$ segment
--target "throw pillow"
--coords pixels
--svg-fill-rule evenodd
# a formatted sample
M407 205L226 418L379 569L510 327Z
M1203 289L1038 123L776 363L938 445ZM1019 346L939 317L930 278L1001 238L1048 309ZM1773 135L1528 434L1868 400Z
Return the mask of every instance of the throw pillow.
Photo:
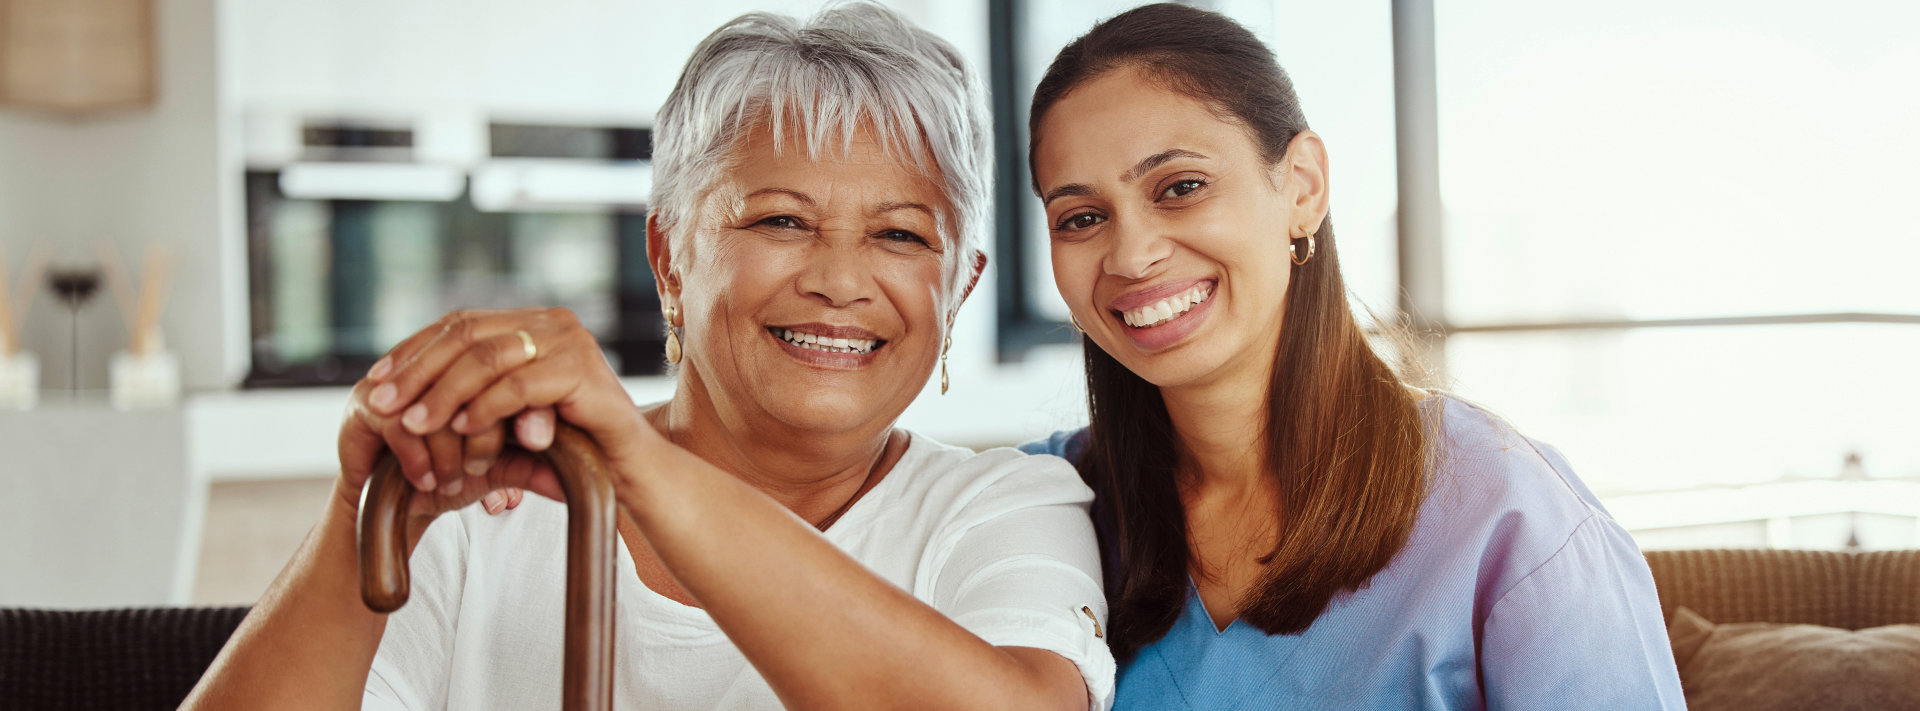
M1833 710L1920 711L1920 625L1897 625L1854 631L1811 625L1768 623L1713 624L1688 608L1680 607L1668 629L1689 709L1696 711L1738 710L1743 711Z

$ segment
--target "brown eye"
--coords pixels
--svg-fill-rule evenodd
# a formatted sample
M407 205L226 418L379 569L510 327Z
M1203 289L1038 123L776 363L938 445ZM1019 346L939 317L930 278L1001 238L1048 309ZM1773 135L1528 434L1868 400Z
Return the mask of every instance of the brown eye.
M932 246L927 240L912 232L905 230L899 230L887 230L880 233L880 238L887 241L906 243L916 243L925 246Z
M1100 223L1103 219L1093 212L1083 212L1066 217L1054 227L1055 231L1076 231L1085 229Z
M790 216L776 216L761 220L758 224L777 228L788 229L801 227L798 219Z
M1196 179L1189 179L1175 182L1162 192L1161 199L1183 197L1204 186L1206 182Z

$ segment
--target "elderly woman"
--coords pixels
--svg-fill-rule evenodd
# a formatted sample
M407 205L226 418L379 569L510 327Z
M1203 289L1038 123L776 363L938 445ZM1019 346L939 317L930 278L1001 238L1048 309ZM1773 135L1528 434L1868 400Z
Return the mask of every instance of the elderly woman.
M561 693L564 508L535 498L505 517L469 505L503 486L561 497L553 476L528 455L500 448L507 425L533 450L551 443L555 416L590 433L613 464L626 559L619 562L615 698L645 708L1081 709L1109 704L1113 666L1100 634L1104 608L1086 488L1065 462L1000 449L977 455L894 427L945 351L953 316L980 272L989 154L978 86L951 46L870 4L833 8L808 24L756 13L733 21L702 42L658 117L649 251L680 377L670 402L636 409L587 331L564 310L455 313L400 344L356 386L340 439L342 471L324 517L187 701L187 708L551 708ZM353 526L357 496L378 454L392 450L418 491L412 524L413 601L391 617L368 612L358 598Z

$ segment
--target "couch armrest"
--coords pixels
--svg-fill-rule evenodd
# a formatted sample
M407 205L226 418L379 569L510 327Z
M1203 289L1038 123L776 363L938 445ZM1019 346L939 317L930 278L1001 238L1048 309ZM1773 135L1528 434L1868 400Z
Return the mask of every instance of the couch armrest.
M26 709L172 709L180 704L247 613L246 607L216 608L174 608L81 610L0 609L0 705Z

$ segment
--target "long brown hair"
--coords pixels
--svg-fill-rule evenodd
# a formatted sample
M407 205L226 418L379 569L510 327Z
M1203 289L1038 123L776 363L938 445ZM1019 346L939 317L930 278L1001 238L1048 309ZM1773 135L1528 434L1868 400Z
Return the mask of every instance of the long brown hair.
M1370 345L1348 304L1330 217L1314 235L1318 251L1303 265L1293 266L1267 399L1263 463L1278 483L1284 526L1256 588L1237 604L1239 617L1271 635L1305 631L1337 595L1357 590L1387 565L1408 540L1425 494L1432 437L1412 392ZM1127 369L1088 338L1084 346L1091 418L1090 440L1078 467L1113 506L1117 535L1122 571L1109 571L1111 645L1122 659L1167 634L1185 605L1190 556L1185 514L1176 481L1180 449L1160 389ZM1267 48L1243 26L1214 13L1171 3L1137 8L1101 23L1061 51L1036 89L1030 116L1030 157L1037 153L1042 117L1075 87L1120 67L1134 67L1172 90L1207 103L1217 114L1248 129L1268 165L1279 164L1291 140L1308 126L1290 81ZM1284 233L1274 247L1285 250Z

